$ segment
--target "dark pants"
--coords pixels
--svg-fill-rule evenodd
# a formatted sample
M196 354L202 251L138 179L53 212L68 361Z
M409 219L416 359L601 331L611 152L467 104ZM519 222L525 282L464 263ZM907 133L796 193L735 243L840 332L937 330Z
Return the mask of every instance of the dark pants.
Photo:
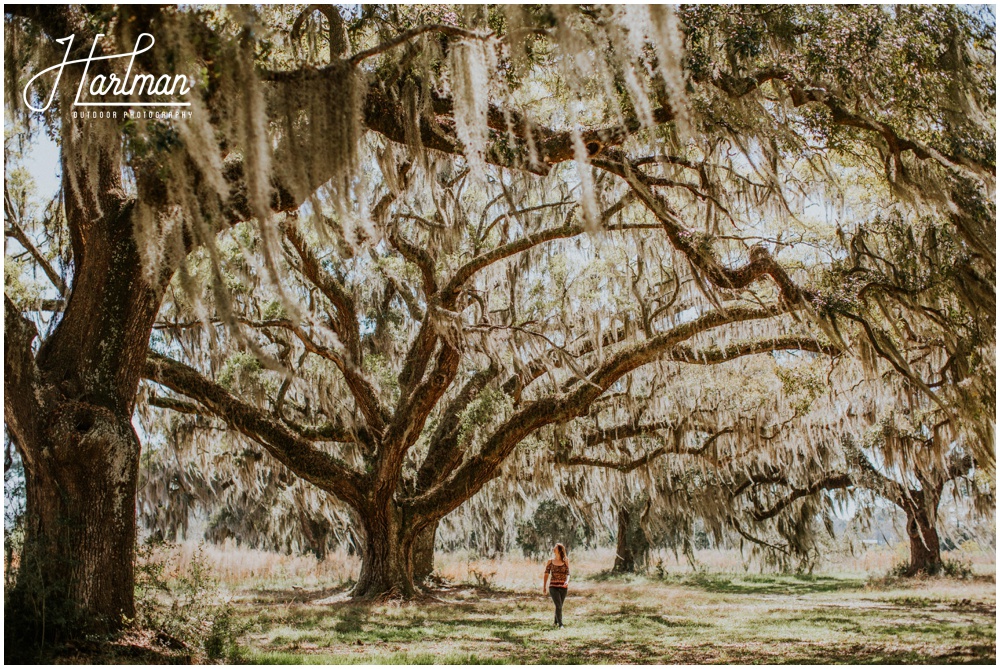
M555 605L555 624L562 626L562 610L563 604L567 595L567 587L549 587L549 593Z

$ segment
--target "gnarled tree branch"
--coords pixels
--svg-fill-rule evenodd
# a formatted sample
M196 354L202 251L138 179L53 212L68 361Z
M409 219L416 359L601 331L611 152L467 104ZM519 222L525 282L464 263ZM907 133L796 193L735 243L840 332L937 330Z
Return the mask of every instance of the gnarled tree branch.
M234 429L261 444L271 455L298 475L337 497L358 510L365 507L368 492L366 479L339 459L314 447L310 443L263 410L235 397L220 385L204 377L193 368L150 351L144 373L145 377L197 402Z

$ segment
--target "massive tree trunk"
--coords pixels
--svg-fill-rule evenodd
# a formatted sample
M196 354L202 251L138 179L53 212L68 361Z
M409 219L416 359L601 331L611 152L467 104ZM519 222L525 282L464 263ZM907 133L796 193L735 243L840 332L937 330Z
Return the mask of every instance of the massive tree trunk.
M73 275L64 313L50 336L34 351L31 343L39 334L14 303L5 296L5 420L9 435L24 460L27 506L25 544L6 621L47 637L116 628L134 614L135 501L140 445L131 422L140 376L144 368L150 334L166 286L183 254L164 253L159 272L146 273L136 240L137 206L122 184L124 160L120 134L110 126L103 132L70 118L71 88L59 89L63 117L60 125L64 212L72 250ZM92 54L99 57L89 72L107 76L111 71L85 12L44 10L19 11L55 39L73 32L94 45ZM136 159L129 165L137 196L153 216L166 201L160 161ZM156 11L123 12L122 20L138 32L148 26ZM65 289L63 282L40 254L36 258L61 294ZM185 226L183 244L187 251L194 242ZM25 644L42 637L19 637ZM206 188L211 203L216 194Z
M867 487L894 504L904 512L906 517L906 531L910 546L910 560L904 574L908 576L939 573L943 565L937 523L938 508L946 482L968 474L974 465L971 456L959 453L953 454L942 468L938 462L929 467L918 465L913 473L920 484L920 488L914 488L889 478L877 470L861 452L857 451L855 457L861 473L854 484Z
M434 553L438 520L423 529L418 535L414 543L413 554L413 576L416 583L424 582L434 571Z
M910 563L907 572L907 576L913 576L919 573L936 574L941 570L942 562L938 532L933 522L924 514L916 514L907 516L907 530L910 546Z
M402 515L394 503L380 509L361 514L361 521L364 534L364 546L361 569L358 581L351 594L354 600L376 600L388 598L410 598L416 594L413 577L412 552L414 542L412 533L407 532L401 520Z
M9 299L5 299L5 422L24 462L27 504L23 561L17 575L12 610L7 611L34 641L96 629L113 630L134 614L135 501L140 445L130 419L161 292L146 281L133 235L132 202L122 196L117 176L102 181L100 192L66 199L76 273L65 311L53 334L32 354L32 343L38 332ZM92 168L120 175L117 159L112 156Z
M468 380L457 395L448 403L442 419L434 432L428 454L418 471L416 490L417 494L425 493L449 474L458 465L462 457L460 438L461 411L476 399L484 386L497 375L497 370L492 366ZM436 534L440 520L433 520L418 533L414 542L413 555L413 578L418 583L424 582L434 572L434 557Z
M15 588L15 615L37 614L37 620L25 622L34 634L43 634L47 616L52 630L58 635L60 621L80 630L112 630L135 615L133 597L134 584L133 565L136 529L134 505L139 457L139 441L129 421L101 407L69 401L56 407L46 406L44 411L50 418L41 443L30 444L25 456L26 502L26 533L22 559Z

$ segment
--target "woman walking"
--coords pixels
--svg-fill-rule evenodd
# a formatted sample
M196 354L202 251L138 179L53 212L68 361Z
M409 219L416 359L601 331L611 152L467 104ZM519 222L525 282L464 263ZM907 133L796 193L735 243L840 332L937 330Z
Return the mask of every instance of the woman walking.
M563 628L562 615L562 609L567 593L569 577L569 565L567 560L565 547L561 543L557 543L554 548L554 558L547 562L543 578L543 593L549 593L555 605L555 619L554 624Z

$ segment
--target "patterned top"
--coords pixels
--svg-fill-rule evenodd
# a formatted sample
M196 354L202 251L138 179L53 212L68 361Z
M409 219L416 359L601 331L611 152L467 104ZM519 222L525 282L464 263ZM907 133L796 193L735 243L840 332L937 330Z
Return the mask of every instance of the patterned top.
M545 574L551 574L551 579L549 587L563 588L567 588L567 580L569 576L569 567L568 563L564 562L560 565L555 565L551 559L546 565Z

